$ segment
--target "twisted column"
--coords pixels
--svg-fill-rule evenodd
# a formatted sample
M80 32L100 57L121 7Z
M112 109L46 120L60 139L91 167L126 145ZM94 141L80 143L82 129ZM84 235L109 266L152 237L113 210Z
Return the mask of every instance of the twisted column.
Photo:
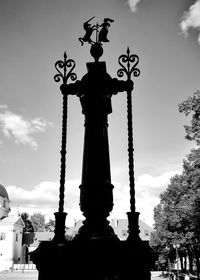
M55 82L59 82L62 80L61 90L63 98L62 117L62 132L61 149L60 153L61 155L60 176L59 199L59 205L58 212L54 213L55 217L55 231L54 241L60 243L66 242L65 241L65 221L67 213L64 212L64 208L65 186L66 163L66 154L67 132L67 117L68 109L67 111L68 99L68 94L69 93L64 90L62 90L64 85L65 87L67 84L68 79L71 79L72 81L76 80L77 76L76 75L73 71L75 64L74 60L70 59L67 59L67 56L65 51L64 56L64 61L60 60L55 63L55 67L58 73L54 77ZM67 68L70 68L69 72L67 74Z
M135 189L134 166L134 156L133 139L133 135L132 112L132 94L131 90L127 90L127 111L128 133L128 156L129 178L130 200L130 212L127 213L128 219L128 223L129 233L128 240L138 240L139 238L139 214L136 210L135 203ZM127 53L120 56L118 60L119 64L122 67L118 70L117 75L122 78L125 74L128 82L131 82L131 75L135 76L135 77L139 76L140 72L140 70L136 67L139 61L139 57L137 55L133 54L130 55L130 50L131 49L127 48Z
M62 133L61 150L60 152L61 156L60 175L60 181L59 200L59 207L58 211L59 213L63 213L64 211L64 203L65 187L65 183L66 165L66 152L67 134L67 119L68 107L67 109L68 101L68 96L64 94L63 95L63 102L62 121Z
M131 212L135 212L135 186L134 167L134 157L133 138L133 134L132 115L132 98L131 91L127 91L127 118L128 124L127 122L128 128L128 154L129 172L129 177L130 195L130 208Z

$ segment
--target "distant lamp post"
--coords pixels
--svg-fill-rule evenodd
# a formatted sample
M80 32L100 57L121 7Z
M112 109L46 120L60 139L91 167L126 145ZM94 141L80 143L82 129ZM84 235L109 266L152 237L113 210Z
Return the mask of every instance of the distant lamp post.
M195 241L195 246L196 250L195 250L197 255L195 256L197 257L196 260L197 276L197 279L199 280L200 278L199 274L200 264L199 251L200 247L199 249L199 243L198 238L195 238L194 243Z
M170 277L171 271L171 265L169 255L170 251L170 247L166 246L165 248L168 253L167 260L168 264L167 262L168 268L169 277Z
M176 251L177 267L177 280L179 280L179 259L178 248L180 248L180 244L173 244L173 247Z

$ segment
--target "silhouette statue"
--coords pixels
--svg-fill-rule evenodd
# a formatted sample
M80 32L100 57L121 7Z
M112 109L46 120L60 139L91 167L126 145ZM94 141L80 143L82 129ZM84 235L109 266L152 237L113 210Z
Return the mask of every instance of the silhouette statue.
M79 40L83 46L84 42L89 42L87 43L92 44L95 43L91 40L91 36L93 32L96 28L97 27L93 25L92 27L90 23L89 22L95 17L93 17L87 21L83 24L83 27L86 32L84 36L85 37L80 37Z
M104 18L104 22L100 25L98 26L101 27L102 27L99 33L99 42L109 42L108 37L107 39L108 30L109 26L110 28L110 23L108 22L113 22L115 21L109 18Z
M95 25L91 25L89 22L95 17L92 17L92 18L85 22L84 21L83 27L85 31L85 35L83 37L79 37L79 40L81 43L82 46L85 42L87 42L92 45L96 44L100 44L101 46L101 42L109 42L108 37L107 39L108 29L110 26L111 21L112 22L114 22L115 21L109 18L104 18L104 19L103 23L99 25L98 23ZM96 30L96 42L91 39L91 37L93 33L94 30ZM101 28L99 32L98 31L99 28Z

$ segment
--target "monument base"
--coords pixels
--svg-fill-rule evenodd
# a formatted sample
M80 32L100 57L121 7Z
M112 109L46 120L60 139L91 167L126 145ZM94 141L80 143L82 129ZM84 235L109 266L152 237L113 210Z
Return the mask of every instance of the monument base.
M39 276L38 280L50 280L61 279L78 280L82 279L93 280L117 280L138 279L138 274L140 279L145 280L151 280L150 271L153 259L153 253L147 242L143 241L138 244L134 244L129 241L121 241L117 239L88 240L86 241L75 239L62 244L59 244L53 241L43 241L36 250L30 253L31 259L36 266L39 272Z

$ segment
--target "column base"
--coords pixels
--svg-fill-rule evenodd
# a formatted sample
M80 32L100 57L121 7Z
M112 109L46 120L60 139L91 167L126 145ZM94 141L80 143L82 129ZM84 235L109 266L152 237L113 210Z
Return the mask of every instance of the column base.
M139 234L140 233L139 226L139 214L141 213L137 212L127 212L128 222L128 232L129 232L127 240L130 241L136 242L134 243L136 244L141 242L141 240Z
M127 241L111 240L103 240L89 240L85 241L76 240L68 241L61 246L51 241L43 241L36 250L30 253L31 259L36 266L39 272L39 280L50 280L61 279L78 280L82 279L93 280L106 280L104 279L112 280L116 279L121 280L136 279L139 274L141 280L151 280L150 269L153 261L153 257L150 248L145 244L149 242L142 242L142 246L140 248L130 245L133 244Z
M57 212L55 214L54 212L55 218L55 228L54 232L55 234L53 240L53 242L60 243L61 243L61 244L66 242L65 233L65 221L67 214L68 213L62 212L64 213Z

